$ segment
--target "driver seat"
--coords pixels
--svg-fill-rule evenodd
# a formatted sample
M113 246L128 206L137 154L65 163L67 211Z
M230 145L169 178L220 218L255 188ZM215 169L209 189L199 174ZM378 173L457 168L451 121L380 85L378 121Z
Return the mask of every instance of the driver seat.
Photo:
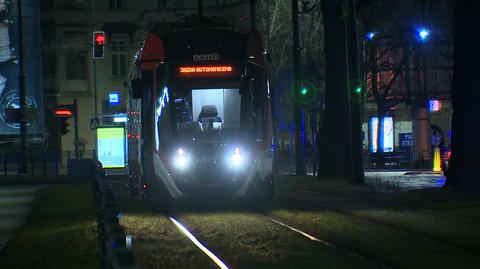
M220 130L222 129L222 121L220 117L218 117L218 111L216 106L214 105L203 105L199 114L198 119L199 125L202 131L215 129Z

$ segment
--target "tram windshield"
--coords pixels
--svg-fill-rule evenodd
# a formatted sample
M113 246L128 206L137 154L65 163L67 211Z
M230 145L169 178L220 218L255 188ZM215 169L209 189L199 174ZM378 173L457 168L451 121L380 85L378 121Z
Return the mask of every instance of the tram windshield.
M193 89L186 94L187 95L174 97L174 115L173 120L177 130L177 133L182 140L191 140L201 142L223 143L239 139L241 122L241 96L238 89Z

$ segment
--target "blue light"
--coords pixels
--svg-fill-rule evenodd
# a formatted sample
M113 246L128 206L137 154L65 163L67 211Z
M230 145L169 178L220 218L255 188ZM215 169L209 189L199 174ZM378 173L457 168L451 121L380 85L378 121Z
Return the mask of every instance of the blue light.
M108 93L108 97L109 105L112 106L116 106L120 105L120 93L118 92L110 92Z
M420 39L420 40L424 41L429 37L430 33L428 29L424 28L421 28L417 30L417 34Z
M366 38L369 40L373 40L376 35L376 32L369 32L366 34Z
M439 100L431 99L433 100L428 100L428 108L429 112L436 112L440 111L441 107L441 102Z

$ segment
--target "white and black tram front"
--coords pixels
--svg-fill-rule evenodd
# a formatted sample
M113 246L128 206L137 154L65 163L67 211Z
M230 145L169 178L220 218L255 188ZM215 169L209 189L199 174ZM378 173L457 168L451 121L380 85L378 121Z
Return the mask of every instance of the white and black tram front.
M267 199L272 195L273 181L272 165L273 157L269 97L266 80L264 62L255 61L255 57L263 57L261 45L254 44L258 37L226 30L192 30L168 34L161 37L163 58L154 64L144 65L150 67L141 69L141 83L137 83L135 91L140 91L141 101L137 101L137 109L141 116L136 120L141 124L142 144L138 147L139 153L140 171L136 172L143 187L145 196L152 199L164 195L174 198L194 196L219 196L238 197L253 196Z

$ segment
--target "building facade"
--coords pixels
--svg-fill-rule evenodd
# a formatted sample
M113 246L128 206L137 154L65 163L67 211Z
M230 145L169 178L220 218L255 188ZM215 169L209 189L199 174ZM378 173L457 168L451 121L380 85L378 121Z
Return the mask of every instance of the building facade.
M96 145L95 131L91 127L91 120L96 117L101 117L126 112L126 86L127 76L133 57L140 47L144 38L151 27L160 27L164 31L172 31L180 23L197 16L198 8L196 0L147 0L143 1L125 0L42 0L41 4L42 28L42 40L44 91L46 107L46 129L49 133L48 146L53 149L61 150L65 155L74 150L74 142L73 121L69 121L68 134L60 136L58 131L59 121L52 117L52 112L56 105L73 103L73 99L77 99L79 112L78 119L79 141L80 151L87 157L94 156ZM248 16L249 1L221 1L205 0L203 13L204 17L222 17L241 31L248 28L248 20L243 20L243 16ZM104 58L94 60L92 56L93 31L104 31L106 36ZM119 105L109 105L108 99L109 93L119 93Z

